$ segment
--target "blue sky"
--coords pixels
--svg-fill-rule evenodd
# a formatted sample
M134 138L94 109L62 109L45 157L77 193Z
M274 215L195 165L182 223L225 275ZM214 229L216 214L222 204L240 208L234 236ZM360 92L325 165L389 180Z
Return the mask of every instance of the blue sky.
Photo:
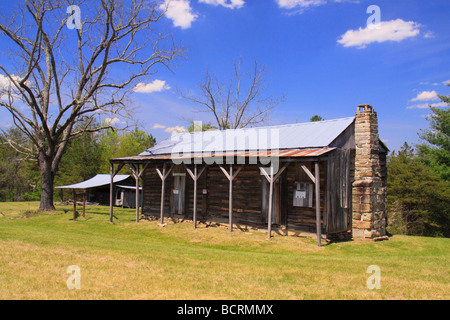
M255 60L267 67L267 93L276 96L285 95L285 101L272 113L267 125L309 121L311 116L317 114L326 119L341 118L354 115L357 105L365 103L373 105L378 114L380 135L391 150L397 149L406 141L413 143L418 142L417 132L428 127L425 117L429 112L427 104L441 105L435 94L450 95L450 88L444 84L450 80L450 0L392 0L388 1L316 0L172 0L165 20L176 41L180 42L186 49L186 58L177 60L172 72L163 69L143 82L133 95L137 118L146 131L152 134L160 141L170 136L171 128L188 125L186 118L205 121L213 120L203 113L195 113L196 106L176 94L175 89L195 92L197 83L203 79L207 65L220 79L227 81L232 73L233 61L241 57L245 67L250 68ZM367 22L374 12L366 13L370 5L378 5L381 20L378 28L369 29ZM8 125L7 113L1 112L0 126Z

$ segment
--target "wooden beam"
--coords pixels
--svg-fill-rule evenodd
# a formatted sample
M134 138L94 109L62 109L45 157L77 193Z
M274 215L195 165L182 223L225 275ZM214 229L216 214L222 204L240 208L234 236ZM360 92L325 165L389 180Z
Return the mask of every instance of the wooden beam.
M319 165L319 161L315 162L315 179L316 183L315 183L316 209L316 226L317 240L317 244L320 248L321 244L321 222L320 201L320 178Z
M73 199L74 203L73 210L73 221L77 220L76 219L76 212L77 200L77 196L75 188L73 191Z
M163 165L163 169L162 173L158 167L155 167L158 174L162 182L160 211L160 223L163 224L164 222L164 209L165 189L165 181L169 175L172 170L174 166L174 164L173 163L167 172L166 171L166 163L164 163Z
M136 223L140 222L139 221L139 209L140 205L139 200L139 169L140 165L138 163L136 166L135 182L136 182L135 200L136 204Z
M145 163L142 169L139 173L139 177L141 177L141 176L149 164L149 162L148 162L146 163Z
M281 174L282 174L289 164L290 163L285 163L283 166L277 173L274 177L274 182L278 179Z
M230 172L228 173L226 169L220 164L219 163L219 167L225 175L229 181L229 231L232 232L232 224L233 204L233 192L232 194L233 186L233 181L236 177L239 172L243 169L244 165L241 165L233 174L233 166L234 165L230 164Z
M113 222L113 216L114 196L114 178L117 173L123 168L124 164L125 163L120 163L116 169L114 171L114 164L112 163L110 163L111 168L110 173L111 173L110 188L110 222Z
M196 223L197 205L197 182L199 178L202 174L206 168L206 164L198 173L198 169L197 164L194 164L194 172L184 164L184 166L186 170L194 181L194 185L193 214L193 218L194 230L196 227Z
M141 176L149 164L149 162L147 162L147 163L143 165L142 169L140 169L140 164L138 163L135 164L131 163L127 163L127 164L131 171L135 180L135 185L136 189L135 193L136 211L136 221L138 224L139 220L139 211L140 203L139 180Z
M273 181L274 183L273 174L273 166L270 167L269 193L269 199L268 218L268 239L272 238L271 237L272 217L272 213L273 199Z
M120 170L124 167L124 164L119 164L116 170L114 171L113 176L114 178L116 174L117 175Z
M222 164L218 164L219 167L224 174L227 178L229 180L230 180L230 176L226 169L224 168ZM230 166L232 166L231 164Z
M86 201L86 193L84 193L83 196L83 219L85 216Z
M195 164L194 167L194 174L195 178L194 182L194 186L193 209L193 218L194 230L196 227L196 223L197 205L197 179L198 181L197 172L198 174L197 164Z
M230 164L230 172L229 177L230 175L229 182L229 231L232 232L232 226L233 208L233 166L234 165Z
M117 173L123 168L124 164L125 163L120 163L116 169L114 169L114 164L110 162L110 167L111 167L110 171L111 175L110 186L110 222L113 222L113 215L114 197L114 178Z
M113 181L115 173L114 172L114 165L115 164L111 163L111 168L110 173L111 171L110 191L110 222L113 222Z
M244 165L241 165L232 176L232 180L234 180L240 171L243 169Z
M301 162L299 163L301 167L309 177L312 181L314 183L316 183L316 179L309 169L302 163Z
M267 173L264 167L260 165L259 167L261 172L266 178L269 183L269 197L268 218L268 237L270 240L271 236L272 218L273 210L272 206L273 202L273 185L275 181L276 181L289 165L289 162L285 162L283 166L277 173L274 177L274 169L272 164L270 167L270 177Z
M266 178L269 183L270 183L271 179L267 173L264 167L260 166L259 167L260 171Z

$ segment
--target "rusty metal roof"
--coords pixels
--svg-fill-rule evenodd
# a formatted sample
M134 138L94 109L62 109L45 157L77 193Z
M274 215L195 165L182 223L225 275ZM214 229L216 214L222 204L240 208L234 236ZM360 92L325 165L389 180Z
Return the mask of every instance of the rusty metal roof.
M263 151L251 151L210 153L206 152L200 153L186 153L158 155L142 155L130 157L111 159L112 162L131 161L160 160L175 160L179 159L202 158L238 157L243 157L247 158L256 157L260 158L264 157L283 158L312 157L317 157L325 154L335 149L336 148L309 148L305 149L295 149Z

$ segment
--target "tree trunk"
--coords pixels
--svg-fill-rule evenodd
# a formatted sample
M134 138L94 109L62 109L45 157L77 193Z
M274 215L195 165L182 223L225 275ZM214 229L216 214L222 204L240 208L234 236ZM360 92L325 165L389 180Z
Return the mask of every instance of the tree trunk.
M40 200L40 204L39 211L51 211L56 210L53 203L54 187L53 189L54 183L54 173L52 169L52 158L47 156L41 152L39 154L39 165L41 174L42 182L42 190Z

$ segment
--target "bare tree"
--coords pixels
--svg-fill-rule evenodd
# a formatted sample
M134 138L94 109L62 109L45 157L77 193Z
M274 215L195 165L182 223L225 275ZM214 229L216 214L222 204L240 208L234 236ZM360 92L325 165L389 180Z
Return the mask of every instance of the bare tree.
M220 130L229 129L234 129L253 126L267 120L270 112L284 101L284 97L278 98L265 94L267 88L266 77L267 74L265 66L261 66L255 61L252 69L244 71L241 69L242 63L241 57L234 64L233 75L227 84L220 82L216 75L212 76L207 68L204 80L198 83L201 94L194 96L190 93L184 93L179 90L177 91L182 97L200 105L199 111L211 113L214 118L215 122Z
M0 34L9 51L8 58L0 63L0 107L9 111L15 124L33 143L42 178L42 191L39 210L53 210L53 181L68 141L86 132L98 131L110 127L106 124L92 127L94 120L104 114L127 116L129 95L138 80L155 73L157 64L169 67L170 62L183 51L173 43L170 36L162 30L160 21L166 11L155 1L141 0L122 1L118 0L78 1L74 7L72 1L62 0L24 0L7 16L0 20ZM32 148L21 149L20 145L9 142L22 152L33 152ZM87 126L74 126L80 122Z

